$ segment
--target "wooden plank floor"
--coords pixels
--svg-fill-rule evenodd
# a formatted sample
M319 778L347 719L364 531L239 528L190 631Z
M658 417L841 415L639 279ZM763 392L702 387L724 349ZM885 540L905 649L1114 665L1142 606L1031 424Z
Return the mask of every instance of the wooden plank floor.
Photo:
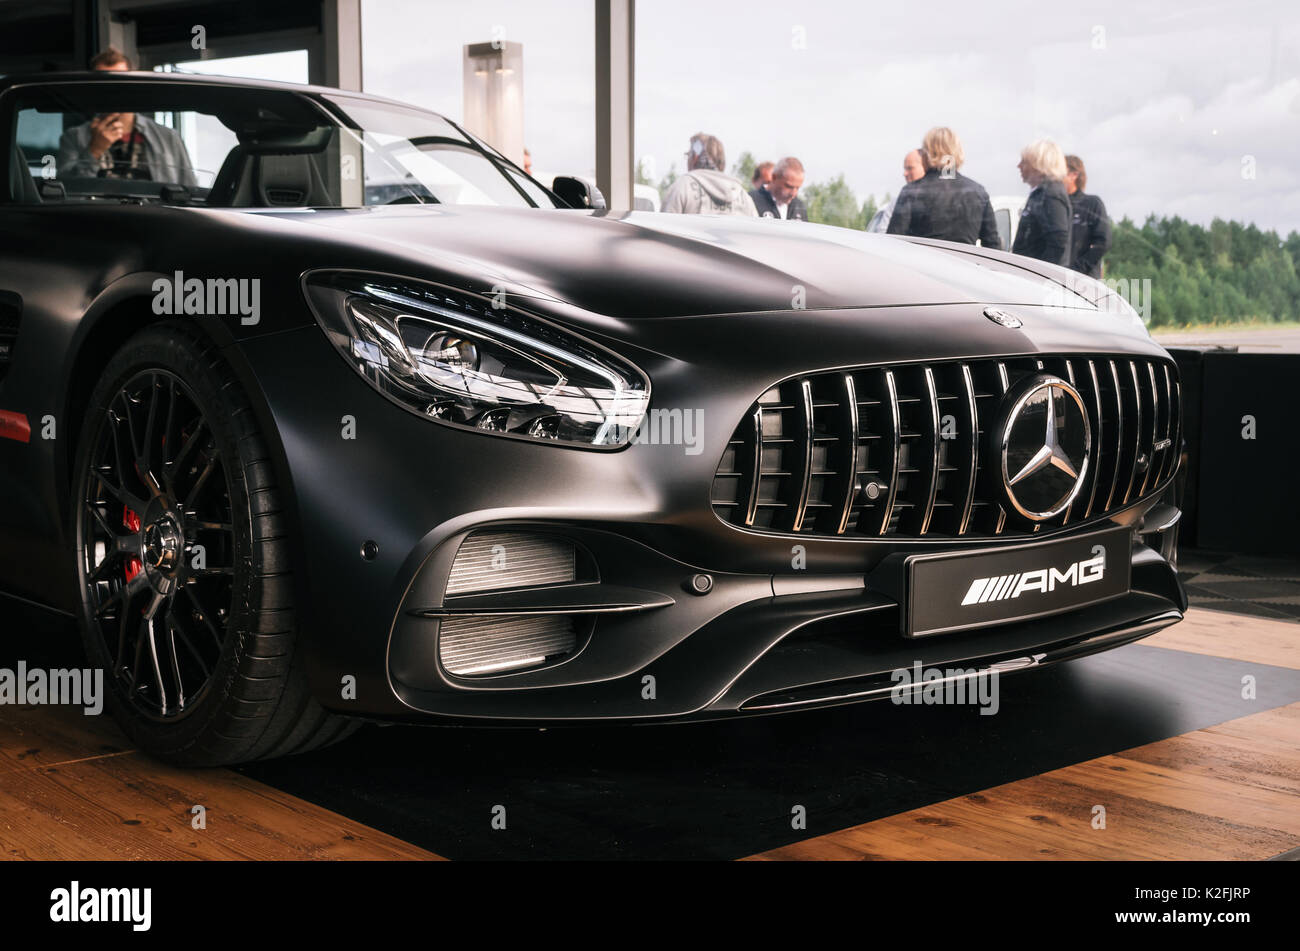
M168 767L132 749L107 716L84 717L78 708L8 708L0 716L0 858L26 859L437 859L436 855L226 769L187 770ZM206 807L206 830L191 828L193 805Z
M753 857L761 859L1117 859L1270 858L1300 845L1300 703L1260 713L812 839ZM180 770L163 765L134 750L107 716L85 718L78 709L0 707L0 857L42 859L433 859L439 856L230 770ZM1143 642L1152 646L1300 669L1300 624L1194 609L1184 623ZM191 829L191 809L196 803L207 808L207 829ZM1092 828L1093 806L1106 807L1106 829Z
M1300 846L1300 704L1293 704L811 839L752 857L761 860L818 859L1268 859ZM1195 608L1183 623L1142 642L1147 645L1300 669L1300 625ZM1106 829L1093 829L1093 808L1099 804L1106 809Z
M1268 859L1300 846L1300 755L1294 738L1300 734L1300 703L1209 728L787 846L752 857L758 859ZM1106 808L1106 828L1092 828L1093 807Z
M1300 670L1300 623L1275 620L1217 610L1192 608L1181 622L1142 641L1143 644Z

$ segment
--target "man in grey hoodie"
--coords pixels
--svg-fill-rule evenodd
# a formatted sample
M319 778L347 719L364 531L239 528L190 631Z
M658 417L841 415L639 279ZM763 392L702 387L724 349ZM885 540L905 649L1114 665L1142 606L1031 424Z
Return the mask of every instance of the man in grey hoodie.
M754 204L741 183L725 174L725 152L721 141L715 137L701 132L691 137L690 150L687 154L687 173L675 181L665 197L662 208L664 212L692 214L728 214L758 217Z

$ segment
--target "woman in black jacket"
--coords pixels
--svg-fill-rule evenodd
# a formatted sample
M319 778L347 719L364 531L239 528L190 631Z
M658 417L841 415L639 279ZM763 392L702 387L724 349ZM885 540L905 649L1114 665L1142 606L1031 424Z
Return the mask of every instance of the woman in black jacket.
M1064 155L1058 146L1049 140L1040 140L1023 149L1018 167L1023 180L1031 186L1012 247L1013 252L1068 267L1070 263L1071 209L1069 198L1062 181L1067 171Z
M888 233L941 239L969 244L979 242L984 246L1001 250L1001 242L990 200L984 188L958 171L964 161L964 153L957 135L945 127L936 127L927 132L919 151L926 171L923 177L904 186L895 203L887 229Z
M1112 244L1112 230L1111 223L1102 200L1095 195L1085 192L1087 173L1082 159L1073 155L1066 155L1067 174L1063 182L1070 199L1073 215L1071 231L1071 268L1100 280L1102 273L1101 259Z

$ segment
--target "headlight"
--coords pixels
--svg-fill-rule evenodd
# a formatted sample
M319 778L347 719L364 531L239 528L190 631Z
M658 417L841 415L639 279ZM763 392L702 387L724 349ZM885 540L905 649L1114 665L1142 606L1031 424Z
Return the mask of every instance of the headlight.
M650 395L649 382L639 370L590 342L517 312L429 286L364 275L331 273L309 275L304 286L314 314L334 346L375 389L403 406L441 423L523 438L615 449L629 442L645 417Z

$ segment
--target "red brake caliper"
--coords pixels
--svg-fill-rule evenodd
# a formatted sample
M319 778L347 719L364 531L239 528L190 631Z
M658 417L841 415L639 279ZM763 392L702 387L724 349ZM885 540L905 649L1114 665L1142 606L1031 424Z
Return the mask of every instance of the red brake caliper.
M135 556L131 556L126 559L124 571L126 582L130 583L142 570L142 564L139 558ZM140 516L128 507L124 506L123 513L123 526L133 532L139 532L141 525Z

